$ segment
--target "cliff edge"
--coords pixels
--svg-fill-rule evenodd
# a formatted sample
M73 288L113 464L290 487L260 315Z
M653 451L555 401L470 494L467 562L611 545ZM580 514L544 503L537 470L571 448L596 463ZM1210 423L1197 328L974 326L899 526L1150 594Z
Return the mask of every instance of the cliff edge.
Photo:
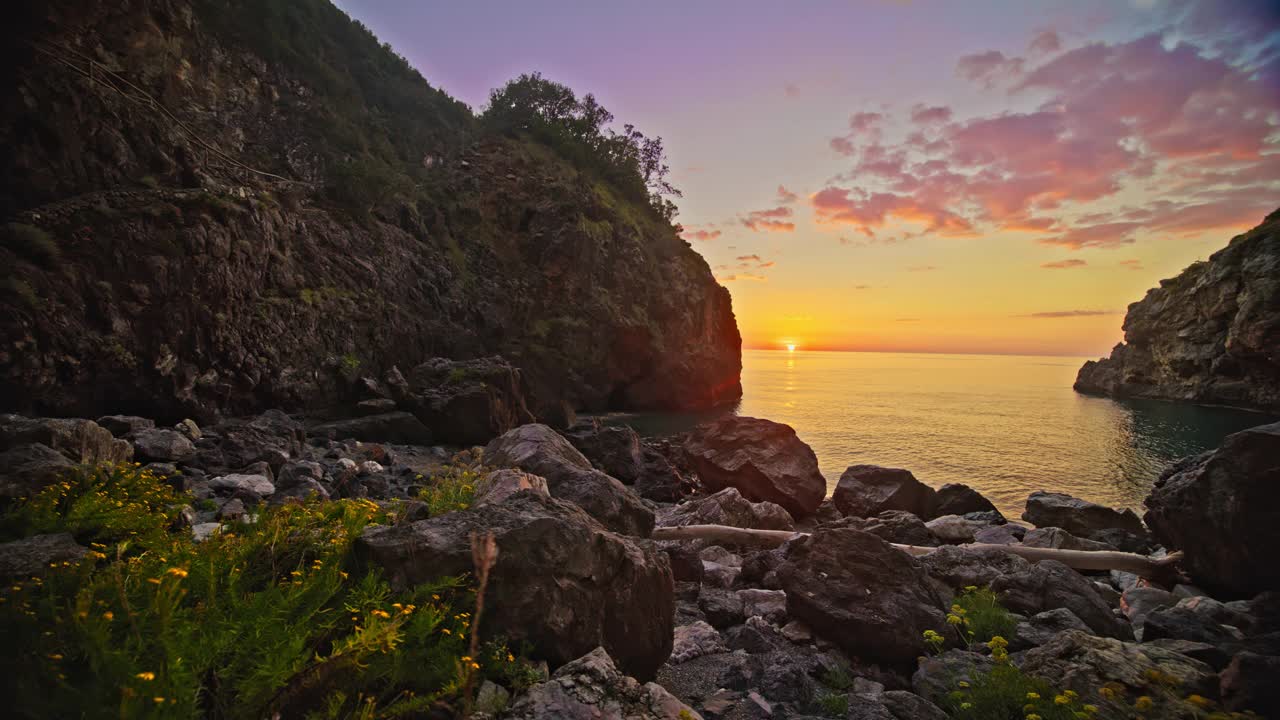
M530 409L542 418L575 409L701 409L740 397L741 342L728 294L658 206L581 157L523 132L495 132L463 105L431 86L402 58L325 0L297 1L146 0L125 5L62 0L20 10L4 32L8 88L0 112L0 216L0 304L0 403L6 410L83 416L122 411L164 418L245 413L273 407L299 410L341 402L357 383L437 357L468 359L500 354L520 369Z
M1115 347L1109 357L1083 364L1074 386L1077 391L1120 397L1151 398L1233 406L1280 412L1280 209L1250 231L1232 239L1228 246L1149 291L1145 297L1129 306L1124 322L1125 341Z

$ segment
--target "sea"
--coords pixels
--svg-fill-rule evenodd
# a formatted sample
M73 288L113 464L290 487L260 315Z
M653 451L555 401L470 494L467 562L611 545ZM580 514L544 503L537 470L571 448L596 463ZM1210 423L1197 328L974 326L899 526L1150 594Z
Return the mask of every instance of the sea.
M605 422L631 425L643 436L660 436L680 432L725 413L764 418L790 425L813 448L830 492L848 465L869 464L908 469L920 480L937 488L946 483L964 483L982 492L1009 518L1021 516L1028 494L1037 490L1061 492L1106 505L1143 512L1142 503L1155 479L1176 459L1215 448L1225 436L1246 428L1279 420L1276 416L1234 409L1149 400L1121 400L1077 394L1071 386L1084 357L748 350L743 352L743 398L735 406L694 414L629 413L604 415Z

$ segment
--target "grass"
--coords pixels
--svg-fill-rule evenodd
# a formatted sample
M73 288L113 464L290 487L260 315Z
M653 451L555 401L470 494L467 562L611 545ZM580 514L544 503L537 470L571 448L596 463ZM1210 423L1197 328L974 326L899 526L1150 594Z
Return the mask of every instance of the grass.
M427 504L428 516L433 517L471 506L475 498L476 486L482 475L480 468L453 464L428 478L418 477L428 483L417 493L417 498Z
M977 643L984 644L996 637L1013 638L1017 622L1013 615L999 604L996 594L987 587L968 586L955 600L947 621L962 632L967 643Z
M14 717L113 717L324 718L421 716L435 701L456 701L465 685L477 675L511 683L530 671L501 643L489 643L472 653L466 641L475 597L465 578L448 577L397 593L373 570L360 570L350 561L350 545L365 527L390 521L387 511L367 499L301 503L262 508L254 525L232 525L204 543L193 543L189 530L173 530L178 511L191 500L136 464L80 469L13 509L0 525L7 538L65 530L92 549L80 562L62 562L40 576L17 581L0 593L0 633L8 647L0 659L0 685Z
M57 264L61 259L61 250L56 240L44 229L21 223L8 223L0 237L0 242L16 255L36 265L47 269Z

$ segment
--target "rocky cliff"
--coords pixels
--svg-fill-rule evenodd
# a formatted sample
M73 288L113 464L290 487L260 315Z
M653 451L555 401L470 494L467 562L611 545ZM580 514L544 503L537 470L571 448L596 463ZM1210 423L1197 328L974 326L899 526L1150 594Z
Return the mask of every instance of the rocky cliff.
M1109 358L1084 363L1074 386L1077 391L1123 397L1153 398L1235 406L1273 411L1280 410L1280 211L1276 211L1255 229L1232 239L1228 246L1149 291L1144 299L1130 305L1124 321L1125 341L1114 348Z
M578 408L707 408L739 397L740 341L728 293L663 215L544 145L524 137L485 131L469 109L432 87L402 59L325 0L214 3L210 0L142 0L119 4L60 0L29 9L5 29L7 88L0 111L0 213L6 218L0 245L0 405L20 411L87 415L126 410L164 418L321 407L347 400L364 377L381 379L393 366L407 371L430 357L475 358L499 354L520 369L531 411L555 416L565 403Z

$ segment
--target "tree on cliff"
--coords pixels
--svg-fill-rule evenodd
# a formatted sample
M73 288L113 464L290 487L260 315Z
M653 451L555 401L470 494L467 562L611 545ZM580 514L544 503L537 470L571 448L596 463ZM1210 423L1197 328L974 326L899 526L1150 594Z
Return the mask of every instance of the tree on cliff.
M548 145L576 165L596 172L632 199L645 200L668 220L674 217L677 208L668 196L680 197L681 193L668 180L669 169L660 137L648 138L630 124L625 124L621 133L607 127L616 118L589 93L579 99L569 87L544 78L537 72L524 74L491 92L488 106L480 119L490 130L508 134L524 133Z

